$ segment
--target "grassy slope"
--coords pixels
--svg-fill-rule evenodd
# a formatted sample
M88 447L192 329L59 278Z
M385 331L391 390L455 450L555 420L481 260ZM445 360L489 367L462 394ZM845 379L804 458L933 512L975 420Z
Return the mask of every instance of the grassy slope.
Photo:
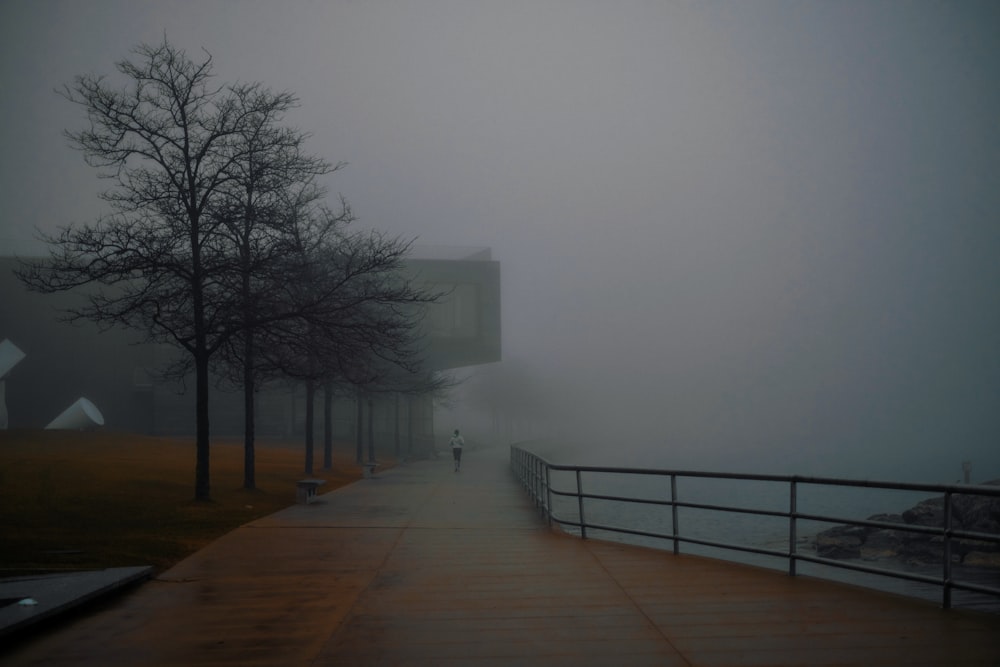
M256 491L243 490L243 448L236 442L213 443L211 451L212 502L202 503L193 501L195 450L193 440L167 439L112 432L0 431L0 576L36 572L151 564L161 571L229 530L295 503L295 480L303 478L303 446L257 446ZM353 462L353 449L336 447L333 471L315 470L313 476L327 480L323 493L358 479L361 471ZM315 460L322 465L322 449Z

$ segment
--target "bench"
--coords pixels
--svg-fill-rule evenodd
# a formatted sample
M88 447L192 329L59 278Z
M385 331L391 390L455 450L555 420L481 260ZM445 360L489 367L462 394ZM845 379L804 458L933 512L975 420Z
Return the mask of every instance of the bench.
M297 502L301 504L308 504L314 501L317 497L316 493L319 486L325 484L325 480L321 479L303 479L296 482L297 490L296 494Z
M374 461L360 463L363 468L363 478L368 479L374 477L374 473L379 464Z

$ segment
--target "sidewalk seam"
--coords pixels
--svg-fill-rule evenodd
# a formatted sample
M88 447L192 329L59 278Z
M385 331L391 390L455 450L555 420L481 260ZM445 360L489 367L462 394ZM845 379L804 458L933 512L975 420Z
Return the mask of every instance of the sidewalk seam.
M608 578L612 580L616 586L629 601L638 612L647 622L662 638L685 664L693 667L693 663L689 661L687 657L671 640L661 629L659 625L652 620L645 610L628 592L608 569L600 557L591 550L589 545L585 539L575 538L580 540L585 547L587 552L591 556Z

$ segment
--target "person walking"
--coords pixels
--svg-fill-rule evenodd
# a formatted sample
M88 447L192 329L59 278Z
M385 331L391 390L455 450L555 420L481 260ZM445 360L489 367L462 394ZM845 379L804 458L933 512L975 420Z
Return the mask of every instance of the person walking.
M462 449L464 445L464 439L460 434L459 429L455 429L450 441L454 460L454 471L459 471L461 463Z

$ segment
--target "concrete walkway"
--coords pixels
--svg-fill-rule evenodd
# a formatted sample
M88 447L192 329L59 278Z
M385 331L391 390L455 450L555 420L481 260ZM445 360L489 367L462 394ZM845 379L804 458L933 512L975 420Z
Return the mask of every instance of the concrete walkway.
M506 450L467 451L463 471L455 473L446 459L404 465L325 495L313 505L296 506L240 528L124 597L0 654L1 665L391 665L1000 665L1000 615L940 610L930 604L861 589L695 557L579 539L552 532L543 524L507 470Z

